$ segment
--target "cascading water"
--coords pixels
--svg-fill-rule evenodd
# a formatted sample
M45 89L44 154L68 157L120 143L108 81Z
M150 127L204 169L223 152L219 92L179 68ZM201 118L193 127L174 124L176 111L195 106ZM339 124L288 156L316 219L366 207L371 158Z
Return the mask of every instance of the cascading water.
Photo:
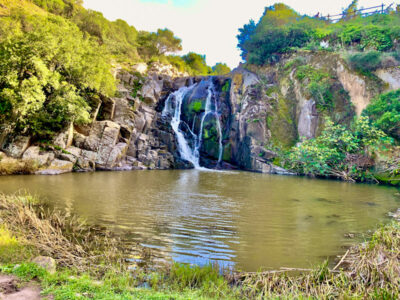
M183 101L186 95L192 91L197 85L197 83L189 87L182 87L177 91L169 95L165 103L165 106L162 113L163 116L171 116L171 126L177 138L178 144L178 150L182 158L192 163L196 169L205 169L200 166L200 150L202 143L205 119L210 115L215 117L219 141L219 147L218 164L221 163L223 150L222 137L222 131L218 109L218 105L217 100L214 96L214 86L211 79L208 84L208 89L205 107L205 110L201 117L200 128L198 134L195 133L195 126L196 116L194 117L192 127L191 129L186 123L186 127L190 133L193 139L193 143L185 138L185 134L180 128L182 122L181 117Z

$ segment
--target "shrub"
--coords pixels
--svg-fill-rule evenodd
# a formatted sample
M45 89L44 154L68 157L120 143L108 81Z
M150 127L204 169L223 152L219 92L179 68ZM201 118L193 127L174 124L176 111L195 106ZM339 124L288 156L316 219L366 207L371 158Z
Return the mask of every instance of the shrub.
M376 51L371 51L367 52L362 52L348 55L347 57L347 61L350 67L355 70L364 73L368 73L376 70L380 67L382 54L380 52Z
M382 131L373 126L367 117L360 117L355 123L352 130L347 129L341 125L335 125L328 118L325 123L325 127L320 136L314 139L307 140L291 149L287 157L286 167L302 174L329 177L336 177L351 181L356 180L364 179L365 173L373 165L369 163L371 159L365 154L369 151L374 151L385 140L386 136Z
M389 92L381 95L372 101L372 103L364 110L363 115L370 117L374 121L375 125L387 134L393 137L398 140L400 139L400 90Z
M307 65L303 65L298 67L296 74L297 79L302 83L311 98L312 97L316 102L318 110L330 109L333 105L333 98L331 90L332 82L330 74L316 69L311 66Z

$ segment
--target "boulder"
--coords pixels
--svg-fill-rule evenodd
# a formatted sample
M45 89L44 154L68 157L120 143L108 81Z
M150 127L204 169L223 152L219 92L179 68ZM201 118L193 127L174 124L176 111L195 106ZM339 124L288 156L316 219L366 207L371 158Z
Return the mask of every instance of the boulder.
M73 123L70 123L70 124L67 129L63 132L59 133L53 140L53 144L63 149L64 149L72 145L72 143L74 136L74 128Z
M108 169L111 169L117 166L117 164L121 161L124 156L125 158L126 153L128 149L128 144L124 143L119 143L112 149L105 166L104 167Z
M84 148L84 147L86 140L87 137L81 133L75 132L73 136L73 143L76 147L80 148Z
M38 168L46 165L53 161L55 157L54 153L50 152L41 152L39 146L30 146L25 152L21 158L25 161L31 160L29 161L34 161L38 164Z
M30 145L31 137L29 136L18 136L13 139L13 141L7 146L2 150L4 150L8 156L10 156L14 158L20 158L29 146Z
M57 159L56 159L51 162L50 166L45 169L40 170L36 172L36 174L41 175L57 175L65 173L72 172L74 164L73 163L69 161L65 161Z
M135 126L135 115L128 100L124 98L113 98L115 105L115 109L113 119L113 121L127 129L128 131L132 131Z
M151 104L156 104L159 99L161 95L161 93L163 89L163 81L158 78L158 76L153 76L152 78L148 78L147 80L142 87L141 91L140 93L146 103Z
M147 64L145 63L139 63L132 66L132 70L135 72L137 72L143 75L144 74L147 72L148 68Z
M81 155L82 156L78 157L77 164L81 171L94 171L95 167L95 162L97 157L97 153L92 151L84 150L81 151Z
M32 263L34 263L38 265L40 267L44 269L50 273L50 274L54 274L56 271L56 262L53 258L45 256L38 256L32 260Z
M76 157L79 157L81 155L82 151L82 149L75 147L71 146L67 148L66 151Z
M108 161L109 163L110 155L118 140L120 129L120 125L111 121L107 121L104 125L104 129L98 148L96 161L96 165L101 168L109 168Z

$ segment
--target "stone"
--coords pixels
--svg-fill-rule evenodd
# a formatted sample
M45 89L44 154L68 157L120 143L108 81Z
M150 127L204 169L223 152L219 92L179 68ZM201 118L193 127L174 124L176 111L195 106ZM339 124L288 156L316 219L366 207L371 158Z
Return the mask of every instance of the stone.
M292 176L297 174L292 172L291 172L283 168L273 165L271 165L271 173L274 174L281 175L285 175Z
M137 72L143 75L144 74L147 72L148 68L148 67L146 63L140 63L136 64L132 66L132 70L135 72Z
M97 153L92 151L84 150L82 150L81 153L81 157L88 160L93 162L93 163L95 162L97 157Z
M315 101L313 100L308 100L303 103L300 114L298 124L298 133L300 138L304 139L308 139L315 138L317 126L318 124L318 115Z
M163 81L158 79L158 76L153 76L152 78L148 78L142 87L141 91L140 93L146 103L151 104L156 104L159 99L161 95L161 93L163 89Z
M119 143L112 149L110 154L108 158L106 163L105 168L110 169L111 169L117 166L117 165L122 159L125 156L128 149L128 144L124 143Z
M65 150L76 157L79 157L81 155L82 151L82 149L75 147L71 146L65 149Z
M44 269L50 273L50 274L54 274L56 271L56 262L53 258L45 256L38 256L32 260L32 263L34 263L38 265L40 267Z
M97 157L97 153L92 151L85 150L81 150L81 153L80 158L79 156L76 163L77 165L77 167L79 167L81 171L94 171L95 169L95 162Z
M72 172L74 164L73 163L69 161L65 161L57 159L56 159L51 162L51 164L45 169L43 169L36 172L36 174L41 175L57 175L65 173Z
M124 98L113 98L115 104L115 108L113 120L115 122L126 129L131 132L135 126L135 115L128 100Z
M400 70L397 66L395 67L383 69L378 69L375 73L382 81L386 83L388 87L387 87L386 91L390 91L400 89Z
M38 164L38 168L46 165L52 161L53 161L55 157L54 153L50 152L47 152L41 153L40 148L39 146L30 146L25 152L22 157L22 160L26 161L31 160L29 161L34 161Z
M58 156L57 158L61 160L63 160L71 162L75 165L75 164L77 161L78 157L74 156L74 155L61 152Z
M118 140L120 130L120 126L116 123L108 121L105 124L103 134L100 141L98 148L96 162L96 166L103 168L109 168L109 164L110 155L112 151ZM111 164L115 163L110 161Z
M53 143L54 145L63 149L66 148L66 144L68 136L65 132L61 132L63 133L59 133L53 140Z
M18 136L11 141L11 142L4 150L8 156L10 156L14 158L20 158L29 146L31 141L31 137L29 136Z
M80 148L84 148L85 142L87 137L84 135L77 132L75 132L73 136L73 143L76 147Z

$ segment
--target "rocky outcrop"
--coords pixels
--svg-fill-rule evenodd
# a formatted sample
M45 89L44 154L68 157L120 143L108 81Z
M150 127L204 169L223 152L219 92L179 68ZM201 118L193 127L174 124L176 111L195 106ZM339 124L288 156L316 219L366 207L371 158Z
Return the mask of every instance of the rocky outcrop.
M366 78L352 71L337 54L304 52L283 57L281 61L271 66L238 68L226 76L202 77L175 77L176 74L163 75L150 73L148 77L138 74L145 72L143 66L137 66L133 73L120 70L115 76L119 79L118 96L114 98L100 97L92 112L93 123L86 126L76 126L72 124L64 131L56 135L50 144L42 145L34 141L28 136L17 136L5 142L2 150L10 157L24 161L34 162L39 169L37 174L60 174L72 171L164 169L194 167L191 163L183 160L178 150L177 140L171 126L171 116L162 115L168 96L183 87L193 87L183 96L180 129L192 147L201 132L200 165L208 167L235 168L266 173L289 174L287 171L274 165L277 158L277 149L287 149L304 139L317 137L324 128L325 117L330 117L335 123L350 124L356 114L360 114L374 96L386 89L400 89L400 74L397 68L377 70L375 75L386 84L373 84ZM296 76L299 66L309 66L328 75L333 102L325 106L308 88L309 80L301 80ZM212 113L203 118L206 108L206 100L210 95L210 85L212 89L211 101ZM222 149L222 160L217 163L220 157L220 149Z
M351 72L345 67L343 63L338 63L337 73L339 78L340 82L349 94L357 115L360 116L362 112L367 106L371 102L372 94L368 91L366 82L364 79L353 72Z
M380 69L375 72L376 76L378 76L387 85L385 90L388 91L400 89L400 71L399 67L389 67L391 68L384 69Z
M31 137L27 136L18 136L14 138L8 143L6 145L3 149L6 154L14 158L20 158L28 148L31 142Z

